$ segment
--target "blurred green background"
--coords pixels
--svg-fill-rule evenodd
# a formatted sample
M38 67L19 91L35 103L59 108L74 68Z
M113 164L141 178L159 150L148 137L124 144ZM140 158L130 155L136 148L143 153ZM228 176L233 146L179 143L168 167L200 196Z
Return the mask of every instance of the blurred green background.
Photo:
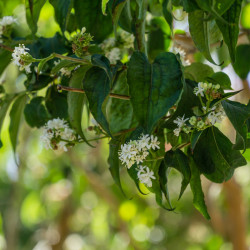
M8 128L9 120L6 118L2 132L3 146L0 150L0 249L15 250L115 250L136 249L169 250L239 250L244 248L235 249L235 245L250 246L250 227L248 220L250 197L250 171L249 164L236 170L234 179L225 184L212 184L203 178L203 185L209 212L212 218L211 222L206 220L192 207L192 195L189 188L185 192L181 201L177 202L182 177L173 170L169 182L169 188L173 203L176 207L175 212L168 212L158 207L152 194L144 196L138 192L124 169L121 174L126 197L122 195L112 179L108 169L108 140L101 140L94 149L84 145L78 145L66 153L61 154L56 152L43 149L39 139L41 131L29 128L23 121L19 140L17 166L9 141ZM23 36L30 33L26 23L24 1L16 0L5 0L0 2L1 16L12 15L18 18L20 26L15 32ZM61 30L53 18L54 12L53 7L47 2L42 9L39 21L38 36L50 37ZM23 91L25 76L13 65L9 65L0 79L1 83L5 83L7 92ZM246 29L249 22L250 14L250 3L243 9L242 22ZM250 150L243 155L250 161ZM232 133L226 121L227 133Z

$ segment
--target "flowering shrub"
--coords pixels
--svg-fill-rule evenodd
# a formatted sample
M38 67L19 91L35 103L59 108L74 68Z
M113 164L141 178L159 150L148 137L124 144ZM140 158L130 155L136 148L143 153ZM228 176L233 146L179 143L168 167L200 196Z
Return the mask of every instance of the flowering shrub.
M168 210L173 210L168 193L167 179L170 168L174 168L183 175L180 198L189 183L194 196L194 205L205 217L209 219L202 190L200 175L204 176L213 182L221 183L230 179L233 175L235 168L246 165L246 161L242 155L246 149L250 147L249 137L250 129L250 102L247 105L227 99L240 92L232 92L230 78L222 71L215 72L206 62L222 66L223 62L216 63L210 53L213 45L223 41L235 70L241 78L245 79L249 70L249 61L246 60L244 70L239 66L240 48L236 47L239 34L239 19L242 1L213 1L213 6L207 1L160 1L156 10L153 6L155 1L126 0L116 1L102 0L74 0L70 5L68 1L50 0L55 10L55 17L62 31L51 38L37 37L37 23L42 4L33 5L33 1L27 2L26 17L33 37L16 37L14 30L18 23L16 18L7 16L0 19L0 56L1 61L0 74L11 61L25 74L25 91L5 95L3 87L1 93L0 129L10 106L10 138L14 151L16 151L18 132L21 121L22 113L30 127L41 129L41 141L46 149L64 151L73 150L73 146L79 143L87 143L90 147L94 141L109 138L109 156L110 172L121 190L120 168L125 167L139 190L143 184L155 195L158 204ZM179 35L173 26L172 4L176 8L181 7L187 12L190 34ZM224 117L228 117L236 131L236 140L232 143L219 128ZM95 125L88 128L96 133L95 139L82 126L82 116L84 107L89 111L88 115L95 119ZM177 36L183 36L187 40L192 39L195 46L189 51L174 42ZM197 57L203 59L195 63L192 53L200 51ZM216 30L217 37L212 36ZM209 36L213 38L210 44ZM244 45L248 50L250 45Z

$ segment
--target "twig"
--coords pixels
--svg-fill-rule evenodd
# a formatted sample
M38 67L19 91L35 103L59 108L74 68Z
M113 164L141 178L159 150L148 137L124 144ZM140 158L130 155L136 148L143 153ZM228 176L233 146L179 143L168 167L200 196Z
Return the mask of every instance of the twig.
M0 43L0 47L8 51L13 52L14 50L14 49L5 45Z
M61 90L69 91L70 92L85 93L85 91L83 89L68 87L60 85L57 85L57 89L60 91ZM125 100L130 100L130 97L126 95L123 95L111 93L108 95L113 98Z

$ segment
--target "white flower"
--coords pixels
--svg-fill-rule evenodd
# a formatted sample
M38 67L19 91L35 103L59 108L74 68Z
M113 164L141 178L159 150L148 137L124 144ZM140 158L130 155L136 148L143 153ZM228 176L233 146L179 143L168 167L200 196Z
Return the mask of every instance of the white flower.
M53 119L48 121L43 128L43 133L41 137L40 138L43 144L46 149L52 149L64 151L65 151L69 150L67 149L68 143L73 142L76 138L76 136L73 130L69 128L69 127L65 120L57 118L58 119Z
M221 123L225 116L226 115L224 110L221 104L215 106L210 110L214 110L213 111L209 113L207 118L209 122L213 125L216 123Z
M148 187L152 187L152 180L150 179L156 179L154 175L154 172L150 170L147 166L139 166L138 173L137 171L137 176L140 182L144 184Z
M138 142L138 146L139 150L141 150L146 147L148 149L150 149L150 145L149 142L150 138L148 134L144 135L145 134L142 134L139 139Z
M175 136L179 136L180 132L181 132L181 128L177 128L173 130Z
M184 126L186 121L190 119L188 118L184 119L185 115L184 113L183 117L178 117L172 122L176 123L179 128L183 127Z
M66 68L61 68L60 71L62 75L69 76L71 75L71 71Z
M204 87L204 83L200 82L198 83L198 87L195 87L194 89L194 93L197 97L199 94L203 97L204 97L204 91L207 89Z
M105 56L110 60L111 64L115 64L117 61L121 59L121 52L119 48L114 48L109 51L105 53Z
M133 47L135 37L134 39L134 35L131 34L127 32L122 30L120 34L122 41L123 39L124 44L124 48L129 48Z
M159 143L157 136L153 137L155 136L151 135L151 141L150 146L153 150L158 149L160 149L159 144L160 146L160 141Z
M191 64L189 60L187 59L186 58L186 53L182 48L178 47L173 47L173 49L172 49L175 54L178 54L179 53L181 61L184 67L185 66L189 66Z
M13 16L5 16L1 19L0 20L0 24L1 26L5 26L10 25L14 23L17 23L17 19L12 17Z
M30 69L31 63L27 64L25 63L23 58L26 56L30 55L28 54L30 53L26 52L30 50L23 45L24 44L19 44L19 47L15 47L15 48L12 54L12 60L18 67L19 65L20 70L21 70L25 69L26 73L30 73L31 71Z
M110 49L115 46L115 42L116 42L115 38L107 38L109 39L105 39L99 46L101 47L101 49L105 51Z

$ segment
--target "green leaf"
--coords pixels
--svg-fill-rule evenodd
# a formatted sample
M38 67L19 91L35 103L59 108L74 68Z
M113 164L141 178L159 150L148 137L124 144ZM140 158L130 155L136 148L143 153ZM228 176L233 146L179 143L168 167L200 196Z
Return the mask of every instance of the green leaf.
M1 101L0 106L0 137L1 135L1 133L2 127L8 110L11 104L15 97L14 95L9 95L7 96ZM3 145L1 139L1 137L0 138L0 149Z
M131 100L135 115L138 120L140 125L145 129L145 132L150 134L153 130L157 123L179 99L182 92L183 84L183 77L179 61L173 53L162 53L157 57L152 65L148 61L145 55L140 52L134 52L128 65L128 81Z
M195 62L190 65L185 67L184 70L184 75L186 79L189 79L198 82L202 82L208 77L214 74L214 70L209 66L206 64L204 64L199 62Z
M218 84L220 85L222 89L227 90L232 90L231 85L231 81L227 74L226 74L223 72L217 72L207 77L206 78L206 79L209 83Z
M200 137L203 132L203 130L197 131L198 130L194 130L191 135L191 140L190 138L191 143L191 147L192 151L193 151Z
M91 61L93 65L98 67L104 70L106 73L109 79L110 83L112 83L112 78L113 78L110 66L110 62L109 62L108 58L105 57L105 56L97 54L95 54L91 57Z
M133 110L131 102L127 101L120 100L115 98L110 98L107 106L108 110L107 115L108 113L108 120L110 125L110 129L112 133L116 133L120 131L128 129L134 127L136 127L137 123L133 113ZM112 91L112 93L115 93L125 95L129 95L129 92L127 82L127 72L123 71L119 76L116 82Z
M86 27L88 33L89 32L93 37L94 35L94 40L99 42L106 38L112 31L113 27L112 24L112 20L110 14L107 14L107 16L102 15L102 11L101 4L102 0L75 0L74 2L74 6L76 18L79 27Z
M78 63L66 60L62 60L52 68L51 73L54 74L58 73L60 70L61 69L65 67L67 68L70 67L75 67L80 64Z
M63 93L59 93L55 85L53 85L47 89L45 101L45 104L48 111L52 117L53 118L58 118L67 120L68 116L68 112L67 95Z
M119 20L119 22L118 22L120 27L130 33L132 33L132 18L130 5L130 1L127 1L121 13Z
M44 101L44 97L39 96L34 98L29 102L31 103L26 104L25 108L24 109L24 115L27 123L32 127L36 127L38 128L44 125L49 120L49 116L47 111L43 103L42 102Z
M103 15L106 15L106 7L109 1L110 0L102 0L102 11Z
M94 66L87 71L85 77L83 81L83 90L84 88L89 103L89 107L92 114L95 119L108 134L111 135L108 122L106 118L106 104L110 90L110 82L109 78L104 70L98 67Z
M247 127L246 121L249 117L250 119L250 103L247 105L246 105L236 102L228 100L227 101L223 101L221 102L227 116L234 127L239 136L240 136L244 146L243 145L244 150L246 149L247 133L248 130Z
M236 59L234 64L233 65L235 72L239 75L241 79L246 79L250 71L250 59L249 61L250 55L250 45L248 44L243 44L236 47Z
M196 163L201 173L202 173L210 180L214 182L219 183L229 180L232 176L235 168L245 165L246 161L239 151L233 150L232 147L233 146L229 139L220 132L218 128L214 127L211 127L205 130L204 130L193 152L193 156Z
M224 42L227 44L232 62L235 62L235 52L238 39L239 31L239 21L241 10L242 0L235 0L230 2L234 2L231 6L221 17L229 23L227 24L219 20L215 20L223 36Z
M191 175L190 184L191 190L193 194L193 203L195 207L206 219L210 219L210 217L207 211L207 209L204 198L204 194L202 190L200 175L199 169L197 167L193 159L190 156L189 161L189 165L191 169Z
M171 150L165 153L164 160L166 170L165 171L169 168L173 168L175 169L181 173L183 178L182 179L181 190L179 195L179 199L180 199L187 186L189 183L191 177L191 173L189 165L187 156L179 149L178 149L174 151Z
M55 14L56 20L60 26L63 32L66 30L67 24L69 20L70 15L72 7L73 7L73 1L71 0L49 0L50 4L54 7L55 11Z
M162 7L162 9L164 17L168 24L171 30L172 30L173 26L173 22L172 7L172 0L163 0Z
M21 120L23 113L24 108L28 98L26 94L24 94L17 97L12 106L10 113L10 120L9 131L10 139L14 153L16 152L16 148L18 141L18 134Z
M28 74L27 79L24 83L25 86L28 91L36 91L41 89L45 87L51 82L53 81L53 78L51 76L45 75L39 75L37 78L37 75L34 71L32 74Z
M53 59L53 55L50 55L50 56L41 60L38 65L37 69L37 73L39 76L39 74L42 70L46 63L52 59Z
M9 64L11 61L12 56L11 52L0 48L0 75L2 74L5 69Z
M196 10L196 11L189 13L188 17L190 34L195 44L198 49L205 57L208 61L214 64L216 64L211 56L210 51L209 27L208 23L207 19L206 21L207 16L205 12L200 10Z
M125 195L121 184L120 177L120 168L119 161L118 152L120 145L120 143L117 137L116 139L112 139L109 143L109 156L108 161L110 168L109 166L109 170L116 184L119 188L125 197Z
M224 100L225 100L235 95L236 95L242 91L243 90L238 90L240 91L236 91L224 93L221 95L220 99L215 99L211 102L210 107L214 107L213 106L218 104Z
M192 12L196 10L199 10L200 9L195 0L182 0L183 9L188 13Z
M81 137L86 143L91 146L88 142L83 132L81 124L82 118L82 114L84 103L85 95L81 93L69 92L67 96L68 109L69 119L71 125L74 129ZM76 88L81 88L82 86L82 81L89 67L80 67L80 68L76 70L70 80L69 87Z
M114 0L112 6L112 19L114 31L115 35L116 34L117 26L120 16L124 7L125 7L127 0Z
M26 17L27 23L29 26L33 34L35 34L37 31L37 23L39 18L40 12L42 8L46 1L47 0L32 1L34 0L25 0L26 8Z

